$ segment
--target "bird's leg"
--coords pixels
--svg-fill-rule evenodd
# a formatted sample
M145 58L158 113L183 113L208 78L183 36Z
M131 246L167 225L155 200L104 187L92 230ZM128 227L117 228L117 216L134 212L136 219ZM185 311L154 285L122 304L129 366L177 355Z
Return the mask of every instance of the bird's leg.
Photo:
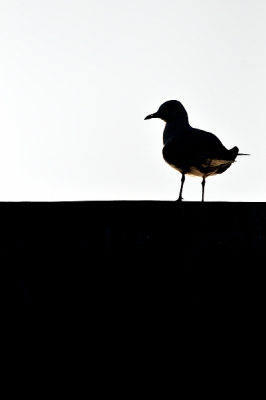
M201 183L202 185L202 202L204 202L204 195L205 181L205 177L203 177L203 179Z
M202 183L202 202L204 202L204 196L205 182L205 178L203 175L203 179L201 185ZM212 160L211 158L208 164L207 169L209 168L212 161Z
M185 175L186 174L182 173L181 184L181 186L178 200L176 201L182 201L182 192L185 179Z

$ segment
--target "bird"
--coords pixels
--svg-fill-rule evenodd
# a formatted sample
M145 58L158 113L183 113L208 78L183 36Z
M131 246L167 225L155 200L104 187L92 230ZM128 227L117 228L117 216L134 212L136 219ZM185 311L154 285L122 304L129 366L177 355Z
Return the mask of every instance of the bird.
M145 117L144 120L155 118L160 118L166 123L163 133L163 148L162 152L164 160L173 168L182 173L180 191L177 201L183 201L182 193L186 175L193 176L202 177L202 202L204 202L204 194L206 178L210 176L223 173L234 163L237 156L251 154L240 153L236 146L229 150L221 142L213 133L191 127L189 123L187 111L180 101L174 100L168 100L159 107L158 111Z

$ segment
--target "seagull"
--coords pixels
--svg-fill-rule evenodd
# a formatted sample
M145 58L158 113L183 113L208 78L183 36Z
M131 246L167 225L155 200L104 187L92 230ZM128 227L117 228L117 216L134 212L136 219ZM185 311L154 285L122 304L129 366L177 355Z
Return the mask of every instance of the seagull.
M161 118L166 124L163 133L163 158L171 167L177 170L182 174L180 191L178 201L182 201L182 192L185 179L185 175L202 177L202 202L204 202L204 197L205 181L208 176L220 174L227 170L239 155L251 155L249 154L239 153L239 149L236 146L229 150L225 148L220 140L212 133L191 127L188 120L188 115L186 110L180 101L175 100L165 101L159 108L158 111L145 117L145 120L153 118Z

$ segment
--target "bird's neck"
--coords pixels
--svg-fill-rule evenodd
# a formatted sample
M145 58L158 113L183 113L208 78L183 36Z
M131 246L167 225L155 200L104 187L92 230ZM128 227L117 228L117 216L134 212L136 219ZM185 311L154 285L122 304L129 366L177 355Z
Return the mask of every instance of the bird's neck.
M174 138L180 134L182 134L186 129L191 128L187 119L175 119L175 120L168 122L166 122L165 128L163 134L163 144L165 145L170 142L173 141Z

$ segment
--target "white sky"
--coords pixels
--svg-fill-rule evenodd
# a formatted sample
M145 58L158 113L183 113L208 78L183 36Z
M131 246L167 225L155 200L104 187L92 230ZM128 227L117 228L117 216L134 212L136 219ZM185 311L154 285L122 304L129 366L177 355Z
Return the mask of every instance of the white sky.
M265 169L266 83L265 70L266 2L261 0L0 0L0 7L0 201L116 200L177 200L182 176L163 161L162 154L162 136L164 122L157 119L144 121L145 116L156 111L161 104L168 100L179 100L186 107L191 126L214 133L228 149L236 145L242 153L251 153L250 157L238 157L236 163L222 175L208 178L206 182L205 201L265 201L266 189ZM186 201L201 201L201 179L187 177L182 195Z

